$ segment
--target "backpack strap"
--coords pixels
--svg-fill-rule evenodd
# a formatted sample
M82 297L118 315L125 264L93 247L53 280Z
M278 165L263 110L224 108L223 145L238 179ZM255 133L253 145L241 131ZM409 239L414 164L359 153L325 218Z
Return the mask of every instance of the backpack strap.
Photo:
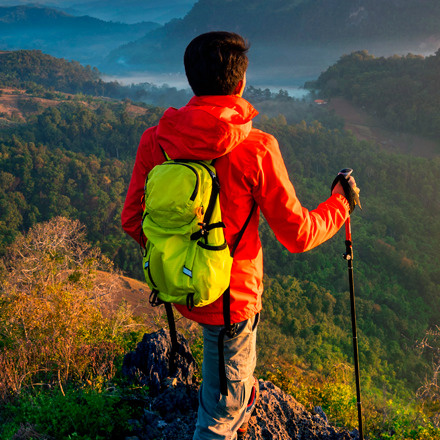
M176 372L176 355L178 351L177 333L175 323L174 315L171 303L165 302L165 306L169 327L171 342L171 348L169 362L169 376L172 377Z
M201 229L191 235L191 240L197 240L204 236L206 242L207 237L210 230L216 227L225 227L224 223L220 222L212 224L210 222L215 207L216 201L220 192L220 183L216 175L206 164L201 161L197 162L206 169L212 179L212 189L208 206L205 212Z
M218 339L219 370L220 386L221 394L226 396L228 395L226 371L226 368L224 356L224 341L225 335L232 339L235 335L237 330L237 323L231 324L231 315L230 304L231 300L230 291L230 285L222 295L223 301L223 314L225 327L220 331ZM255 200L249 214L236 239L231 251L231 256L233 257L246 229L249 224L257 205Z
M245 222L238 235L231 251L231 256L234 257L237 248L243 236L246 229L249 224L253 214L257 206L256 202L254 201L253 205L249 214Z

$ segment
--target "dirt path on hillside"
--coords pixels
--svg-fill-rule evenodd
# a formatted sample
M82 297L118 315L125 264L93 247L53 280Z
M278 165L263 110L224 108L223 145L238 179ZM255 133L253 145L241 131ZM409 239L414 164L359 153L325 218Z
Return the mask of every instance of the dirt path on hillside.
M420 157L432 158L440 155L440 144L433 141L416 135L398 132L386 129L381 126L380 121L369 115L364 111L343 98L332 98L328 105L335 113L343 118L345 122L344 128L353 132L357 139L371 141L375 142L388 152L407 154Z

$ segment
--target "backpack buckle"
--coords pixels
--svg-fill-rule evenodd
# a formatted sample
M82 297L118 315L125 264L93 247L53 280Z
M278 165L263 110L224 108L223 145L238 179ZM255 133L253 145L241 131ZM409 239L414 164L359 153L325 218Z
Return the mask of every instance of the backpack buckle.
M150 294L149 298L149 302L152 307L156 307L159 306L164 303L163 301L158 298L159 290L155 289L153 289Z
M201 229L200 233L203 237L203 235L207 235L208 233L208 231L206 227L206 223L202 222L199 222L198 225Z

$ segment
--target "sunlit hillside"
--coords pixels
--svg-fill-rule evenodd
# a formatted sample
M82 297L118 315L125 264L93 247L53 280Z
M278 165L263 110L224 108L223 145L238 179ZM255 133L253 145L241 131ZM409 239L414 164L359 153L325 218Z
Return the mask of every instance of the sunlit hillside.
M93 86L104 92L115 86L93 78L83 82L85 91L77 80L94 70L51 59L40 53L18 53L7 59L25 61L0 72L0 262L0 364L2 436L11 440L26 421L37 434L66 439L76 431L51 407L63 394L76 403L80 392L82 401L108 410L94 412L87 426L108 424L116 437L127 428L123 421L135 417L123 402L125 394L146 392L127 388L120 375L122 358L152 326L146 322L142 288L118 273L142 281L141 259L138 245L121 231L120 215L141 133L157 123L164 109L132 100L93 96ZM361 141L343 129L343 122L329 111L310 102L297 102L286 94L249 88L247 97L262 113L255 125L277 137L289 174L302 204L311 210L328 197L330 184L341 167L352 166L361 190L363 212L356 209L352 217L361 375L368 438L402 440L410 438L439 439L437 377L440 351L438 331L440 311L438 254L440 250L439 156L427 158L391 153L373 142ZM352 429L357 425L353 383L350 309L346 263L341 256L345 249L343 232L319 248L305 254L291 255L278 243L262 217L259 231L264 248L266 278L258 345L259 349L258 374L279 384L309 408L321 405L332 423ZM28 59L38 59L45 62L41 74L21 79L19 73ZM46 83L52 69L59 72L60 86L76 85L77 91L60 90ZM52 408L55 427L40 412L36 416L34 398ZM60 233L62 248L51 251L51 237ZM200 362L200 342L194 334L191 346ZM75 406L73 421L83 416L81 407ZM286 115L273 115L276 106L286 110ZM125 299L140 313L135 313L121 300ZM161 322L160 312L155 312L153 323ZM102 270L116 276L102 277ZM117 398L108 389L120 391ZM110 420L99 418L110 413Z

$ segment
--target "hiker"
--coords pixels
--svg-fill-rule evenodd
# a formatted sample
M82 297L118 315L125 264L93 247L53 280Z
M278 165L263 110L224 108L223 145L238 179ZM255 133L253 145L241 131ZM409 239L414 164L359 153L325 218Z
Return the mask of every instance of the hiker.
M248 45L240 35L227 32L211 32L200 35L191 41L184 54L185 73L195 96L183 108L168 108L157 125L146 130L141 138L131 179L122 214L122 224L125 231L140 243L145 243L141 224L143 213L140 201L143 195L145 181L152 168L167 159L215 160L215 169L221 186L220 203L225 237L229 248L233 247L241 230L243 234L235 251L230 280L230 319L235 325L234 337L225 336L223 352L227 382L227 393L221 393L218 340L224 326L223 296L206 306L189 308L185 305L175 306L182 315L202 325L204 341L203 379L199 393L199 408L194 440L207 440L244 438L249 419L258 397L258 382L253 375L256 362L256 335L259 313L262 307L263 280L263 263L262 248L258 233L260 210L280 242L291 252L304 252L318 246L336 233L349 216L350 206L340 182L335 186L330 197L313 211L309 211L301 206L287 172L276 140L273 136L252 127L252 120L258 113L242 96L246 83L247 57ZM354 179L350 178L349 184L358 192Z

